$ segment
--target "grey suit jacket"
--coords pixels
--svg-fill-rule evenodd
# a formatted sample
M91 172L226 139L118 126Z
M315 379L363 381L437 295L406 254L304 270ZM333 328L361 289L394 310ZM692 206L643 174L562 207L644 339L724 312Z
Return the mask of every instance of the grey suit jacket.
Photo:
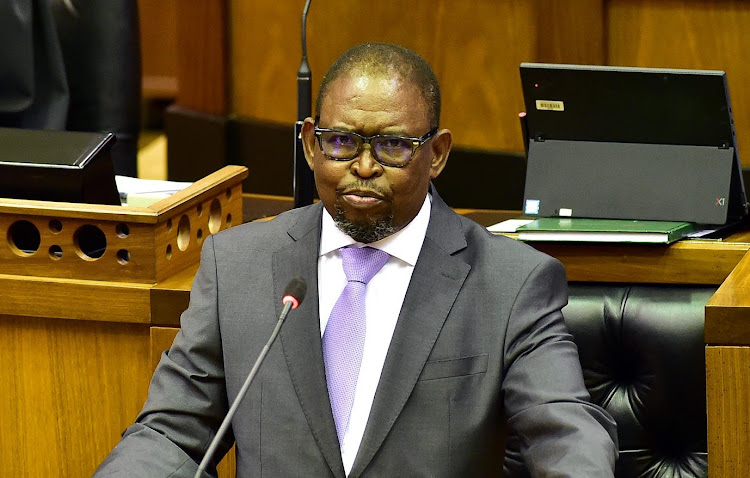
M519 439L523 459L533 476L577 477L611 477L617 453L614 421L602 410L588 403L575 345L565 328L560 310L567 301L567 283L561 263L517 241L492 235L473 222L452 212L433 190L433 205L427 234L404 301L351 477L454 477L502 475L506 424ZM181 330L169 352L164 354L152 381L144 409L99 470L97 476L191 477L220 423L277 322L284 287L292 277L304 277L308 284L307 299L289 317L232 422L232 434L219 449L222 456L236 439L238 477L345 477L327 392L321 346L317 294L317 263L322 206L318 204L279 215L274 221L241 225L206 239L188 310L182 316Z

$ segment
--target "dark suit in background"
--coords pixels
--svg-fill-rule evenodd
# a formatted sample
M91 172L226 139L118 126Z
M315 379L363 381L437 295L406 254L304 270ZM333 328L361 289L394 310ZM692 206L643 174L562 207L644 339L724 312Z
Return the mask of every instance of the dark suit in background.
M117 141L111 150L116 174L137 176L137 145L140 127L141 73L138 13L136 0L3 0L0 4L0 120L0 126L14 128L116 133Z

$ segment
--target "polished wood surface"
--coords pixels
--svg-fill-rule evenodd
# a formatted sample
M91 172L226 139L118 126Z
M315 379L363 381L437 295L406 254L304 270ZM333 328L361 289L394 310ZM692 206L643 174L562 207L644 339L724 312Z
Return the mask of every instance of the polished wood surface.
M432 64L443 89L443 125L452 129L458 146L515 151L523 151L517 113L523 110L518 65L523 61L726 70L728 76L740 150L750 145L750 89L746 80L750 75L750 65L742 59L750 43L750 4L742 0L493 0L476 0L469 9L465 3L448 0L419 0L406 5L396 0L386 0L373 4L335 0L324 0L313 3L308 18L308 54L313 74L313 91L315 95L325 70L344 49L363 41L384 41L400 43L419 52ZM303 0L282 3L271 0L231 1L230 31L231 107L234 114L270 122L291 124L296 118L296 74L301 56L299 33ZM362 28L362 19L366 19L367 28Z
M669 245L606 243L527 242L532 246L560 260L565 266L569 281L594 282L620 282L682 284L721 284L732 272L750 248L750 237L744 229L722 240L682 240ZM520 211L504 211L457 209L457 212L487 227L505 220L521 217ZM516 234L504 234L515 239Z
M187 306L191 284L197 268L201 239L243 221L241 182L247 174L247 168L232 166L218 171L183 190L146 208L68 204L0 199L0 226L4 227L4 239L10 241L10 224L20 220L50 229L40 234L44 240L74 231L71 220L91 224L119 223L109 233L119 236L135 236L139 227L155 229L143 248L143 253L158 254L167 243L174 246L176 256L192 247L196 251L191 259L182 259L178 266L167 267L163 277L158 274L149 278L123 276L104 280L95 272L91 278L59 277L43 268L19 269L16 262L24 259L0 260L0 361L0 386L5 392L0 399L0 419L5 431L0 436L0 460L3 476L50 476L73 477L91 476L96 468L117 443L123 430L134 421L146 398L149 383L158 351L168 348L176 329L152 328L156 324L179 324L179 315ZM233 455L223 467L234 468ZM222 477L235 475L224 471Z
M746 255L709 301L706 307L705 339L707 344L726 345L738 344L745 345L750 345L750 255Z
M706 348L708 444L709 478L730 477L750 477L750 346L738 347L718 347L710 346Z
M604 0L578 0L574 2L554 0L537 0L529 3L535 4L535 9L537 21L536 38L537 47L536 58L525 61L534 61L550 63L595 64L606 64L606 34L605 15L608 2Z
M177 16L178 0L137 0L141 36L141 63L143 82L143 98L163 98L167 99L176 97L178 87L177 62L178 48L176 22Z
M242 222L242 180L249 174L244 166L226 166L180 191L145 208L5 199L0 198L0 244L5 243L6 247L0 247L0 273L5 274L64 279L79 279L118 282L136 282L153 284L198 261L202 241L209 235ZM38 238L35 249L28 247L34 234L23 230L33 230Z
M750 147L750 62L746 61L750 40L750 2L743 0L608 0L607 17L608 32L607 41L607 61L611 65L726 70L731 98L739 152L747 151ZM750 165L750 155L740 155L744 165Z
M618 282L684 284L721 284L750 248L750 243L737 243L691 240L683 240L669 246L641 244L589 244L529 243L536 248L557 258L564 264L570 281L599 282Z
M0 315L59 318L81 320L96 320L148 324L151 320L150 293L148 284L31 277L17 275L0 274Z
M6 316L0 313L0 388L0 421L4 430L0 435L1 476L26 477L89 477L117 442L123 430L133 422L146 397L150 371L148 359L148 327L143 325ZM3 291L1 302L8 296ZM107 315L104 307L99 313Z
M750 43L750 3L741 0L477 0L470 4L448 0L416 0L406 5L396 0L386 0L373 4L343 0L315 0L308 17L308 55L312 71L314 96L327 67L344 49L363 41L384 41L400 43L419 52L432 64L443 89L443 125L453 130L456 145L481 149L523 151L517 115L523 108L518 70L521 61L723 70L727 72L740 152L750 147L750 63L743 60ZM144 81L152 90L178 88L178 105L193 111L215 115L232 114L272 123L292 124L296 119L296 73L301 59L300 26L304 0L281 2L270 0L197 0L186 2L139 0L142 11L142 55L144 59ZM743 164L750 164L750 155L743 155Z
M229 47L227 43L228 1L222 0L192 0L179 2L177 10L177 40L178 44L177 59L178 84L177 103L180 107L204 113L223 116L229 114L229 69L228 65Z
M420 53L432 66L441 84L443 112L441 123L452 130L457 145L500 150L523 151L522 137L517 115L523 108L518 68L522 61L548 61L598 63L602 61L603 50L601 0L475 0L470 3L447 0L423 0L404 3L398 0L385 0L375 3L352 2L347 0L321 0L311 4L307 26L308 56L312 72L314 97L327 68L346 49L361 42L380 41L399 43ZM292 123L296 118L296 74L301 59L300 22L304 1L280 2L269 0L235 0L231 2L232 88L233 112L238 115L278 123Z

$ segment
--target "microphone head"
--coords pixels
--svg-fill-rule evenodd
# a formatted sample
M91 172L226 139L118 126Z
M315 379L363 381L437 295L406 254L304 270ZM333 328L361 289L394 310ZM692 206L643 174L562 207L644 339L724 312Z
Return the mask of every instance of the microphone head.
M291 280L287 285L284 291L282 302L285 304L290 302L292 305L292 309L296 309L303 300L305 296L307 287L304 278L298 277Z

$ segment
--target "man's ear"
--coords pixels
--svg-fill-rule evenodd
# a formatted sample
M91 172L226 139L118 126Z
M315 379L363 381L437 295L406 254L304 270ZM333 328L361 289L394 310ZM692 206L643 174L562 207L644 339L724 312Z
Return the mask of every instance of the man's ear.
M316 140L314 132L314 120L309 117L304 120L301 131L301 135L304 155L310 169L314 171L314 164L315 144Z
M431 162L430 173L431 179L435 179L441 173L445 166L452 146L452 133L447 129L443 129L438 131L431 141L431 148L433 157Z

